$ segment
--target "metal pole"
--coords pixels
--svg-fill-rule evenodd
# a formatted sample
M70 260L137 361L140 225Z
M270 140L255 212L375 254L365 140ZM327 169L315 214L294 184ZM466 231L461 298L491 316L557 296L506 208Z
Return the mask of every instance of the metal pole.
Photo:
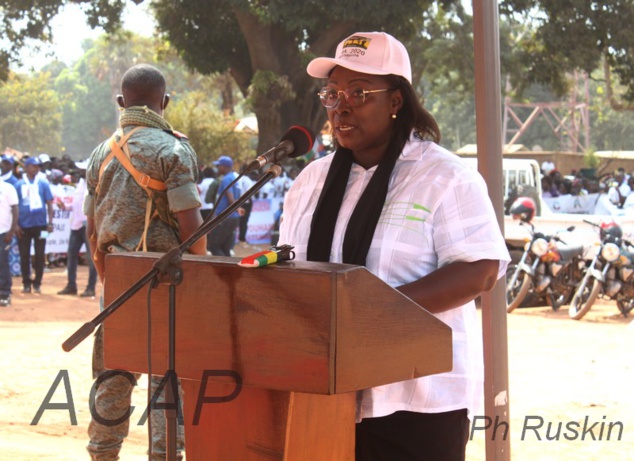
M476 116L478 167L487 183L490 196L495 209L500 226L503 231L503 196L502 171L501 95L500 74L498 7L497 0L473 0L475 81L476 91ZM510 433L503 430L509 427L508 357L505 284L501 280L492 291L482 296L482 311L485 373L485 415L491 424L485 432L486 442L486 460L506 461L510 460Z
M165 401L166 407L165 411L166 423L166 453L168 461L177 461L177 435L178 415L180 411L178 380L175 363L176 359L176 312L176 286L170 283L169 290L169 323L168 346L168 374L169 378L165 388Z

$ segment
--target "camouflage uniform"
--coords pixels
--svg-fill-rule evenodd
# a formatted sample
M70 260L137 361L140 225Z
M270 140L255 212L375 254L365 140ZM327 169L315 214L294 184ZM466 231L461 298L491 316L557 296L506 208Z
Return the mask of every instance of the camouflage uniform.
M137 170L165 183L167 191L152 191L152 200L159 214L150 224L147 235L148 252L166 252L179 244L178 225L173 213L201 206L196 184L196 154L185 138L174 132L164 119L147 108L135 107L124 110L119 121L125 134L137 126L147 127L136 132L127 140L131 162ZM94 150L90 158L86 174L88 193L84 206L85 214L94 218L98 236L97 246L102 252L109 253L136 251L145 226L147 194L116 159L108 163L99 179L100 166L111 150L105 141ZM95 410L103 418L111 421L118 419L130 407L133 384L122 375L101 382L94 399ZM90 442L87 448L93 460L116 460L129 426L128 419L117 425L104 425L92 419L88 431ZM153 459L165 459L165 420L163 410L151 411ZM96 378L106 371L103 365L103 344L100 330L97 332L93 354L93 373ZM178 425L178 452L184 447L183 427ZM161 377L152 377L153 388L161 381ZM95 194L98 183L100 194Z

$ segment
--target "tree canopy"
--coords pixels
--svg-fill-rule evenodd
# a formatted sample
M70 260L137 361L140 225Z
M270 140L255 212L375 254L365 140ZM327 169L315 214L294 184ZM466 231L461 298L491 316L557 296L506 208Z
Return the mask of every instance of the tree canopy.
M414 69L414 83L422 89L452 88L455 94L468 95L473 91L472 22L459 0L362 0L336 3L317 0L309 2L289 2L285 0L144 0L150 3L157 20L159 37L181 56L189 68L204 74L230 75L258 118L261 148L275 144L287 126L300 123L317 130L326 118L315 94L319 83L305 73L306 64L315 56L333 55L338 42L352 32L366 30L385 30L402 40L410 52ZM602 95L617 110L634 110L634 29L630 26L634 17L634 2L630 0L500 0L502 69L517 99L535 84L549 86L558 98L568 93L572 83L568 76L574 70L584 70L603 90ZM71 2L85 5L88 24L113 32L121 25L121 12L127 0L0 0L0 34L9 40L0 43L0 80L8 78L7 65L30 40L51 40L50 21L63 5ZM114 61L94 56L112 87L129 58ZM455 129L455 139L463 137L465 128ZM470 104L459 98L462 110L469 111ZM447 101L441 98L434 103L440 106Z
M286 127L300 122L316 130L325 122L325 114L316 95L320 83L306 74L306 64L315 56L334 55L337 44L349 34L362 30L386 30L403 40L415 37L422 30L423 15L435 2L428 0L406 0L399 2L387 0L351 0L347 2L290 2L282 0L259 1L235 0L183 0L179 2L168 0L156 0L152 3L158 22L159 28L176 48L180 50L186 63L194 69L204 73L229 71L245 97L247 97L258 120L261 147L275 144Z
M532 30L525 30L523 35L517 38L518 54L516 58L526 69L526 76L516 76L513 85L521 89L533 83L547 84L561 95L567 90L569 82L566 78L566 74L578 69L590 75L598 68L603 69L603 80L606 86L608 100L615 110L634 110L634 30L631 26L634 22L634 0L502 0L501 13L518 23L529 24ZM618 84L622 85L622 93L617 92Z
M59 100L56 92L51 89L48 84L50 77L49 73L44 72L33 78L12 75L6 83L0 86L0 146L10 146L20 151L28 151L38 154L44 152L59 152L60 148L62 113L59 107Z
M75 160L86 158L94 148L117 128L119 111L114 96L120 92L120 81L122 73L136 62L147 62L159 66L165 74L172 99L165 114L166 118L178 130L186 133L198 153L201 165L209 164L222 152L231 152L238 161L255 156L252 136L232 131L237 121L234 111L242 114L236 97L230 110L221 110L221 99L228 99L225 76L205 76L189 70L169 45L158 40L138 36L128 32L120 31L109 36L103 35L94 41L89 40L84 43L85 53L72 67L56 60L48 64L40 71L30 75L10 74L8 81L0 83L0 147L10 147L23 152L36 153L46 152L53 156L68 154Z

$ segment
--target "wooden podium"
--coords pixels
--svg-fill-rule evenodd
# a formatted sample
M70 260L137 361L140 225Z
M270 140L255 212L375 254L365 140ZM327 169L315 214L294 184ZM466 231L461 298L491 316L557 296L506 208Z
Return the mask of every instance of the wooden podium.
M452 330L422 308L360 266L305 262L286 262L254 269L237 266L237 259L193 256L185 256L183 262L183 282L176 287L176 371L185 392L184 409L187 461L232 460L258 460L313 461L354 460L356 390L447 371L452 367ZM107 368L147 373L147 287L144 287L104 321L104 343ZM131 253L107 256L105 296L106 306L151 270L160 253ZM168 364L168 332L169 286L162 285L152 291L152 373L164 375Z

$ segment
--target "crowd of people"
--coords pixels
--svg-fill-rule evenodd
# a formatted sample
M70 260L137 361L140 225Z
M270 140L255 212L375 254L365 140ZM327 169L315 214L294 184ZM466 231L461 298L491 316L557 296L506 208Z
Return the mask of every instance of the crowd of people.
M248 227L254 200L263 199L277 199L280 208L271 211L273 224L270 231L275 232L279 226L279 219L282 211L283 199L299 173L305 165L305 161L301 159L292 159L284 166L280 175L267 182L251 197L242 204L233 214L210 233L207 244L209 254L221 256L231 256L235 254L234 249L235 244L247 248L251 243L262 243L248 241ZM247 165L243 164L239 167L240 175L237 173L233 158L228 155L223 155L210 166L203 167L200 173L198 187L201 203L201 213L204 220L219 214L245 193L251 189L264 173L263 169L245 172ZM238 180L226 191L227 187L240 176Z
M559 199L559 207L562 203L573 203L565 199L586 196L586 201L580 203L588 203L591 208L583 211L575 210L576 213L625 215L634 212L634 173L629 175L623 167L619 167L613 171L604 173L599 176L589 176L582 170L573 170L568 174L563 174L552 161L544 161L541 166L541 198L538 188L527 184L512 184L509 188L505 202L505 214L510 214L510 208L515 200L519 197L531 197L539 209L543 198L547 203L553 199ZM538 215L542 213L538 210Z
M22 277L22 293L40 293L44 271L54 268L66 267L68 274L67 285L57 294L90 297L96 296L97 274L89 254L86 233L86 218L82 209L86 186L85 176L87 161L74 161L67 155L57 157L46 154L17 156L7 150L0 158L1 183L0 238L5 242L0 253L0 306L11 305L12 277ZM233 187L233 195L223 193L227 184L237 176L231 156L223 155L211 165L199 169L197 189L202 204L200 211L204 220L211 214L218 214L243 193L251 188L263 172L259 170L242 176ZM213 244L216 238L208 240L207 253L215 255L234 255L233 245L248 245L247 237L248 223L253 203L252 198L244 203L233 218L226 223L230 228L222 244ZM253 198L279 198L284 196L305 163L294 160L290 166L286 166L282 174L264 185ZM70 224L67 252L46 252L46 238L53 230L53 216L58 209L70 212ZM89 269L88 284L80 293L77 283L77 270L79 265L87 265ZM10 266L12 247L19 248L19 270Z
M634 194L627 200L634 188L634 177L626 172L625 168L621 167L601 177L588 177L582 174L580 170L572 171L570 175L563 175L555 166L553 162L546 161L541 164L542 180L542 197L559 197L565 195L571 195L576 196L597 193L606 193L611 203L619 208L634 207Z
M68 264L68 285L57 294L78 294L76 279L81 247L85 241L85 217L81 210L81 203L85 189L85 162L75 162L67 155L60 158L50 156L44 153L37 156L24 155L20 157L4 153L0 161L2 189L0 213L0 236L5 244L0 255L0 306L7 306L11 304L12 284L12 276L20 276L22 280L22 294L41 293L44 272L46 267L57 267ZM71 230L68 249L64 254L46 253L46 240L55 228L53 222L55 210L66 210L70 212L70 226ZM83 261L90 266L89 284L79 296L86 297L95 297L96 275L89 258L81 257ZM19 247L19 273L15 273L10 266L10 252L13 245Z

